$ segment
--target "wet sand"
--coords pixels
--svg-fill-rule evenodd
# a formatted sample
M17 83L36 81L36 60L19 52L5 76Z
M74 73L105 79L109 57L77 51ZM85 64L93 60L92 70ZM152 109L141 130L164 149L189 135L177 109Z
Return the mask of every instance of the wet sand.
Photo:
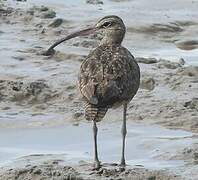
M0 179L48 179L53 177L57 179L76 177L83 179L128 179L198 179L197 175L198 145L197 137L198 129L198 60L197 38L198 14L196 8L198 2L183 0L178 3L172 0L158 3L153 0L148 4L145 0L137 1L109 1L89 3L85 1L68 1L68 5L63 1L56 2L49 0L47 7L41 5L45 2L33 0L26 2L7 1L0 4L0 36L1 40L0 47L1 60L0 65L0 152ZM134 99L129 105L128 115L127 160L127 170L122 173L118 166L105 165L101 171L97 172L91 170L92 152L92 134L90 124L84 120L83 111L83 104L76 87L77 74L81 62L91 49L97 46L98 42L93 37L79 38L68 41L57 47L55 55L51 57L42 57L41 52L49 47L53 42L69 33L87 25L92 24L99 18L107 14L116 14L122 16L126 24L128 30L123 44L134 54L140 66L141 72L141 87ZM118 163L120 156L120 129L122 114L122 108L115 110L110 110L104 120L100 125L100 154L103 162L109 163L114 162ZM186 7L185 12L182 7Z

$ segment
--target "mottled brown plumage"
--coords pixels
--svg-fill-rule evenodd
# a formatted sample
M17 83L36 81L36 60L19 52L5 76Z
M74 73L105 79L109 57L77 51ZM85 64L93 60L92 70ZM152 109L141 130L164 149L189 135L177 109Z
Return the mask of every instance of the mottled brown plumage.
M83 62L80 69L79 82L79 87L82 94L86 102L85 114L87 120L101 121L104 116L108 109L108 108L117 107L125 102L127 103L133 98L137 91L139 86L139 79L140 77L139 68L134 58L128 50L119 44L102 44L90 53L86 59Z

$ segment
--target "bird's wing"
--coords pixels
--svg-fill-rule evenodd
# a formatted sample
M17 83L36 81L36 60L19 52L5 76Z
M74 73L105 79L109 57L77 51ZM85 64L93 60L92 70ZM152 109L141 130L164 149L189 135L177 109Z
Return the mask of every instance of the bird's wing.
M97 60L97 56L93 55L95 54L90 53L90 54L83 62L81 66L79 75L79 79L78 84L79 82L79 88L81 93L86 99L89 103L94 104L98 104L98 99L96 95L96 87L99 82L100 81L96 81L96 79L98 72L99 72L98 67L100 67L100 65Z
M103 47L99 47L93 51L83 62L81 66L79 77L79 87L82 94L86 99L89 103L97 105L111 105L116 102L125 98L129 97L133 80L133 68L132 55L126 54L126 50L118 48L116 49L112 49Z

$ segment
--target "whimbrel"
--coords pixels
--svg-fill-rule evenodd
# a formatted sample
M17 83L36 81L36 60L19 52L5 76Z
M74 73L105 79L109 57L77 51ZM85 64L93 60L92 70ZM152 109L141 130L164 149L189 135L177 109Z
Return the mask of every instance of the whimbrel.
M114 108L123 105L123 121L121 133L122 133L122 150L121 161L120 165L124 167L125 165L125 139L127 132L126 125L126 121L127 105L132 99L135 95L139 87L140 79L140 72L139 67L132 54L125 48L121 44L123 40L125 33L126 29L124 24L121 18L117 16L111 15L113 16L107 16L101 19L97 22L95 26L73 33L57 42L49 48L46 54L50 54L54 51L53 48L59 44L64 41L78 36L82 36L90 34L95 32L102 34L102 39L99 46L91 52L83 62L80 68L79 78L78 82L80 91L83 97L86 104L85 109L85 115L86 119L93 122L94 146L94 165L97 170L101 165L98 157L97 144L97 135L98 129L96 123L102 120L106 113L109 108Z

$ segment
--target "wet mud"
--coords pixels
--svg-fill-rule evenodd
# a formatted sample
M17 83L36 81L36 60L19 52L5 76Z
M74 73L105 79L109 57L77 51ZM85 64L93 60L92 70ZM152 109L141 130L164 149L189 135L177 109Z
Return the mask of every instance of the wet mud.
M176 175L170 175L168 172L164 171L150 171L142 168L138 168L122 170L123 169L113 167L103 168L101 170L97 171L92 171L91 174L89 169L86 168L89 168L93 168L89 165L86 165L86 167L81 166L74 167L68 166L58 165L56 161L54 161L54 162L35 166L31 166L31 165L24 168L18 169L10 169L6 171L2 176L0 173L0 178L5 180L12 179L19 179L23 180L28 179L38 180L45 179L51 179L51 178L59 180L65 179L66 180L76 179L77 180L88 180L95 179L97 180L102 179L106 179L127 180L125 179L142 180L146 179L151 180L155 179L166 180L181 180L182 178Z

